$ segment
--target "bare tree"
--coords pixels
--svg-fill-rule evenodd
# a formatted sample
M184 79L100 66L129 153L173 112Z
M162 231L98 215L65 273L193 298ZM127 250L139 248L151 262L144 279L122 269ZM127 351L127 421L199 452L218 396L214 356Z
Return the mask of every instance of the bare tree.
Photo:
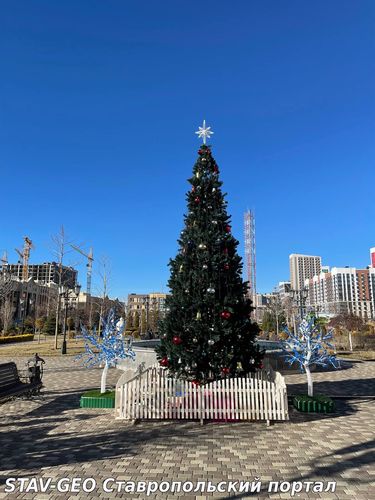
M267 309L275 319L276 327L276 334L278 337L279 333L280 322L284 315L284 307L281 299L279 294L273 294L269 299L267 305Z
M13 283L12 276L8 270L4 269L3 268L0 272L0 300L6 297L12 292L13 288Z
M52 236L53 253L56 257L56 260L58 264L58 279L59 293L63 280L63 275L64 271L63 266L64 259L66 255L68 246L71 243L67 241L65 230L63 225L62 225L59 232L55 235ZM55 337L55 341L54 346L56 350L58 347L58 333L59 329L60 315L61 303L60 294L58 293L56 304L56 314Z
M289 329L292 325L293 327L293 331L296 331L296 315L298 311L296 303L290 295L286 295L282 300L285 316L286 321Z
M100 336L101 332L102 318L107 314L108 310L108 304L109 300L108 296L110 287L110 282L111 272L109 260L106 256L102 256L99 260L99 267L98 271L99 279L99 287L100 305L100 309L99 313L100 315L98 329L98 336Z
M353 351L352 333L358 332L363 329L365 324L362 318L351 313L344 313L339 315L338 315L331 319L329 323L329 327L337 328L341 329L347 332L348 336L350 351Z
M14 308L11 294L3 299L0 309L1 319L2 317L3 332L5 333L9 328L12 324L14 312Z

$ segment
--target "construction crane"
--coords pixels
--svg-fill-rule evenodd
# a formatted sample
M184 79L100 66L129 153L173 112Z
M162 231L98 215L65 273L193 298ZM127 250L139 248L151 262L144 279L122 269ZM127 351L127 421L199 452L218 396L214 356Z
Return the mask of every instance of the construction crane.
M28 278L28 264L30 256L30 252L33 247L34 249L34 246L31 240L26 235L24 238L24 244L23 249L21 252L20 250L16 248L15 251L17 252L21 259L22 267L22 280L26 281Z
M245 248L246 265L247 279L249 286L249 290L248 292L249 296L253 302L253 305L256 306L256 255L255 232L255 217L253 211L247 210L244 215L244 226Z
M91 289L92 269L93 261L94 261L92 248L89 249L89 254L85 253L82 249L75 245L71 244L70 246L75 250L85 257L86 257L88 261L86 265L87 269L87 281L86 292L89 297L91 294Z

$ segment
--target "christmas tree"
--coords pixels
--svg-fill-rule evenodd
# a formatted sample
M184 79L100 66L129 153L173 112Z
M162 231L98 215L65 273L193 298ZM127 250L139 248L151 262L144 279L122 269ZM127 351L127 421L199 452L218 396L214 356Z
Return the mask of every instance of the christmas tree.
M157 350L159 363L170 371L173 375L199 383L203 383L224 377L234 376L253 371L261 366L262 354L254 341L259 331L257 324L251 321L250 316L252 309L251 302L247 297L247 284L242 279L242 260L237 253L238 241L233 237L229 217L226 210L227 203L221 189L222 183L219 179L219 169L211 151L211 147L205 144L207 138L212 132L205 126L205 121L199 133L204 142L198 152L198 158L194 166L193 175L189 180L192 189L187 193L188 212L185 216L185 227L179 238L179 252L175 258L170 260L171 275L168 283L171 293L166 302L167 313L160 325L161 342Z

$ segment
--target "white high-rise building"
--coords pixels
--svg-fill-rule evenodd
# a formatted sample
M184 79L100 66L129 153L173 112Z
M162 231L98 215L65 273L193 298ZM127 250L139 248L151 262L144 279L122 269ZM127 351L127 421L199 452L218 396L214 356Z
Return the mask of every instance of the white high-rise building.
M290 268L290 278L291 288L294 290L302 290L305 285L305 281L314 277L315 276L320 274L322 269L321 260L321 256L313 256L298 254L292 254L289 256Z
M308 290L308 294L307 305L318 314L323 314L331 317L341 314L353 314L361 317L366 320L371 318L375 318L375 268L363 269L358 269L351 267L340 268L334 267L328 272L322 272L310 279L306 280L305 285Z

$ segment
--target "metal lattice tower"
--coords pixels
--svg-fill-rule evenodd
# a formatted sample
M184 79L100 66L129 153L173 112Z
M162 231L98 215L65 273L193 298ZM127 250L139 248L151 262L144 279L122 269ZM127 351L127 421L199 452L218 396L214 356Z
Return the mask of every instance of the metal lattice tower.
M244 230L245 250L246 268L247 280L249 285L248 296L253 300L253 304L256 304L255 298L256 294L256 254L255 231L255 218L254 214L251 210L247 210L244 215Z

